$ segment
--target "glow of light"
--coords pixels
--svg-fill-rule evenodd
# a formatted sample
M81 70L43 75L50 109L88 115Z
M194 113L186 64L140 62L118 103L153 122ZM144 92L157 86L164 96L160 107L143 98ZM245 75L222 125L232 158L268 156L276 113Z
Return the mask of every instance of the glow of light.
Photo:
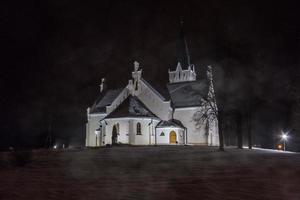
M287 139L287 135L285 133L284 135L283 133L282 138L286 140Z
M280 143L278 146L278 149L282 149L282 145Z
M288 135L286 133L282 133L281 137L283 140L287 140L288 139Z
M54 145L53 148L56 149L57 149L57 145Z

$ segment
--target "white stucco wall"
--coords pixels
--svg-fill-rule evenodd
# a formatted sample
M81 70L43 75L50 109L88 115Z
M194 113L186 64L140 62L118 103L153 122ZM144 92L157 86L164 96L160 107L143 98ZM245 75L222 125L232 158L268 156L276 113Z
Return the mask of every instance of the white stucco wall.
M209 139L210 141L209 140L209 145L214 146L219 146L219 136L218 125L218 121L219 120L215 119L211 122L210 121L209 133L209 137L210 135Z
M99 121L105 117L107 115L105 114L88 114L88 120L86 124L86 146L90 146L92 147L96 146L96 137L95 130L99 128L100 124ZM100 140L98 135L97 140L98 138L97 145L98 147L100 144Z
M205 134L205 126L201 126L200 128L197 127L195 122L193 120L193 116L196 111L202 108L198 107L193 107L191 108L179 108L175 109L174 115L174 119L180 120L182 123L187 129L187 143L190 144L207 144L207 137Z
M111 119L107 119L105 120L107 124L104 128L106 133L103 139L106 142L103 145L112 143L112 135L113 127L114 125L119 124L119 134L117 138L117 143L136 145L151 145L155 144L155 126L158 124L159 120L148 118L115 118ZM141 125L141 135L137 135L137 125L138 121ZM152 124L148 124L152 122Z
M200 107L191 107L189 108L179 108L175 109L174 116L174 118L181 121L183 125L187 128L187 143L189 144L208 145L215 146L219 145L218 124L216 119L212 122L209 123L209 133L207 136L206 131L205 123L198 127L195 121L193 121L193 117L194 113L204 108Z
M185 142L185 138L184 129L172 127L170 128L156 128L157 142L158 145L169 145L170 143L170 133L171 131L175 131L176 135L176 140L178 143L179 144L184 144ZM164 134L164 136L161 136L162 131Z
M198 107L188 108L175 109L174 118L181 121L183 125L187 128L187 132L185 135L184 131L177 128L160 128L154 129L159 122L159 120L153 120L153 124L149 125L147 124L151 123L151 118L123 118L107 119L101 122L102 124L102 129L97 138L97 143L96 138L95 130L100 127L100 122L107 114L88 114L88 121L86 125L86 146L100 146L108 144L111 144L111 141L113 125L119 123L119 133L117 141L124 144L141 145L170 144L169 138L170 133L173 129L176 133L178 144L185 144L186 139L188 144L210 145L215 146L219 145L218 126L217 120L210 122L209 131L209 135L207 136L205 127L204 123L200 128L196 128L196 124L193 120L193 116L195 112L202 108ZM139 121L141 123L142 135L136 135L136 125ZM165 133L165 136L159 136L162 131ZM155 133L157 134L155 138ZM185 140L185 136L187 137Z
M129 125L127 121L125 120L119 119L115 119L109 120L105 120L107 124L104 128L105 128L105 137L103 141L105 141L105 144L111 144L112 142L112 136L113 126L119 124L119 132L118 136L117 141L124 144L128 144L129 139L128 132L128 127Z
M152 90L154 89L149 88L147 84L146 84L142 81L140 81L139 83L140 88L140 92L137 96L156 116L163 120L168 120L171 118L171 114L170 101L165 101L157 94Z

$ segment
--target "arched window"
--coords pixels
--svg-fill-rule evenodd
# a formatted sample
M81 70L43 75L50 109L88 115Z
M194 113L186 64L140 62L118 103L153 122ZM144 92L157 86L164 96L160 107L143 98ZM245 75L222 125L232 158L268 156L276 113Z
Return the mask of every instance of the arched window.
M136 81L135 88L135 90L138 90L138 81Z
M137 130L137 135L141 135L141 124L138 122L136 126Z
M164 132L161 132L160 136L165 136Z

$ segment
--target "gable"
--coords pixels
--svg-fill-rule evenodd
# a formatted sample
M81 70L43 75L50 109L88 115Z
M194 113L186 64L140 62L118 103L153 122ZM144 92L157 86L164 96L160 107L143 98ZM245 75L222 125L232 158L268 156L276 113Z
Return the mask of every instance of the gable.
M163 120L158 123L156 127L157 128L168 128L172 127L181 128L185 128L183 124L178 120L174 119L169 119L171 120L165 121Z
M151 110L144 105L136 96L129 95L116 109L109 114L106 118L112 118L131 117L150 117L157 118L157 116L151 112Z
M171 114L170 100L166 100L162 95L147 82L143 79L141 79L140 82L139 87L140 85L140 91L138 95L137 93L137 96L141 102L149 108L150 108L153 113L161 119L166 120L168 120L170 118Z

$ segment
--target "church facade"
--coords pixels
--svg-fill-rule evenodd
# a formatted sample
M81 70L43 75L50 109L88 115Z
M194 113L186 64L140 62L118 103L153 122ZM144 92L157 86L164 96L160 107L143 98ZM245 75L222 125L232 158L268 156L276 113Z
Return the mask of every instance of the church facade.
M108 90L105 85L105 79L102 79L99 97L92 106L87 109L86 138L86 146L92 147L118 144L143 145L200 145L219 146L218 123L217 118L211 108L217 109L214 94L211 66L207 68L207 78L203 80L197 80L197 76L194 65L190 64L189 56L184 34L181 32L179 40L179 49L177 67L173 70L169 70L169 82L166 86L157 88L144 79L142 75L142 69L137 61L134 62L134 69L132 73L132 78L125 87L120 89Z

